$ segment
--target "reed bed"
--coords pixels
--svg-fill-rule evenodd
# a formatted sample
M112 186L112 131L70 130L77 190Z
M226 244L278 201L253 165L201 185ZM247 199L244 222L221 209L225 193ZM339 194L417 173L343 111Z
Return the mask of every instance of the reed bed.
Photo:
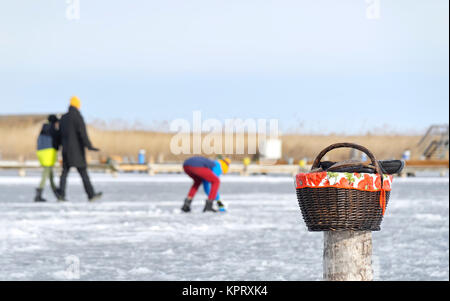
M363 145L370 149L378 159L400 158L405 148L413 151L413 158L418 158L420 154L414 152L417 143L421 137L404 135L365 135L355 136L333 135L312 135L290 134L282 136L284 161L292 158L295 162L305 158L312 160L320 150L331 144L339 142L351 142ZM89 153L89 157L94 160L107 158L112 156L119 157L128 157L130 161L136 160L138 152L142 149L146 150L149 159L159 162L179 162L190 155L174 155L170 149L170 144L174 134L161 132L138 130L107 130L89 126L88 131L93 144L102 150L98 153ZM2 160L35 160L35 153L36 141L41 125L37 124L28 124L20 126L2 124L0 128L0 156ZM349 158L350 150L336 150L329 155L329 160L340 160ZM234 142L234 152L236 152L236 139L244 138L245 153L231 156L235 160L240 160L247 155L248 136L241 137L237 135ZM214 138L220 139L222 135L218 134ZM190 136L191 148L193 144L192 136ZM210 158L215 156L211 153ZM224 148L225 143L222 139Z

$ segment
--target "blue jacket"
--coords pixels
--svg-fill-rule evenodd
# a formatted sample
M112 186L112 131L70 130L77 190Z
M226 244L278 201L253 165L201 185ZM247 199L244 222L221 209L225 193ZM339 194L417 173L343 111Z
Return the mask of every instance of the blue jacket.
M214 162L214 166L212 169L213 173L218 177L219 177L223 174L221 164L217 161L212 161ZM206 195L209 195L210 191L210 183L205 180L203 182L203 187ZM216 200L220 200L220 195L219 190L217 193Z

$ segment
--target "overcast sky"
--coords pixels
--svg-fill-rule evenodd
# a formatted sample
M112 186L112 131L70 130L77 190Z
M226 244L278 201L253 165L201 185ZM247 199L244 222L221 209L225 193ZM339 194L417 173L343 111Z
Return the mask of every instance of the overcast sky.
M312 1L286 0L132 0L80 0L80 20L68 20L66 11L69 4L64 0L16 0L0 2L0 114L21 113L61 112L66 110L69 97L75 93L83 102L82 112L88 120L98 119L109 120L119 118L132 122L137 120L147 124L181 118L192 119L192 110L201 110L204 118L278 118L284 131L295 129L312 132L335 132L356 133L387 125L391 129L401 131L421 130L432 123L448 123L449 97L449 0L379 0L379 19L373 5L363 0L316 0Z

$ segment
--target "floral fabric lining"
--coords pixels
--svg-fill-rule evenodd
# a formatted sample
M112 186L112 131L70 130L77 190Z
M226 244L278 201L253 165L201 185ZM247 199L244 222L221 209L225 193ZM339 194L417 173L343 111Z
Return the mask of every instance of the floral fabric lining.
M296 189L307 188L331 187L363 190L366 191L381 191L381 178L379 174L359 173L324 172L317 172L315 173L301 173L296 176ZM390 191L393 180L393 175L383 175L383 191Z

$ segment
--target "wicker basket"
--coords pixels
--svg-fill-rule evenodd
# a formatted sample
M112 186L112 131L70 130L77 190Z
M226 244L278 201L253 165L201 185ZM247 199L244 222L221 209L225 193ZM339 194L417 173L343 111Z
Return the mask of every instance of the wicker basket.
M327 152L337 148L348 147L357 149L366 153L372 162L371 166L376 172L376 176L380 176L381 182L381 188L376 191L366 191L358 189L353 189L334 187L309 187L297 188L297 195L300 208L305 222L309 231L337 231L341 230L364 231L379 231L386 206L390 196L390 191L386 191L383 187L383 176L379 165L373 154L369 150L362 146L350 143L338 143L330 146L323 150L317 157L312 166L312 170L316 169L320 166L320 162Z

